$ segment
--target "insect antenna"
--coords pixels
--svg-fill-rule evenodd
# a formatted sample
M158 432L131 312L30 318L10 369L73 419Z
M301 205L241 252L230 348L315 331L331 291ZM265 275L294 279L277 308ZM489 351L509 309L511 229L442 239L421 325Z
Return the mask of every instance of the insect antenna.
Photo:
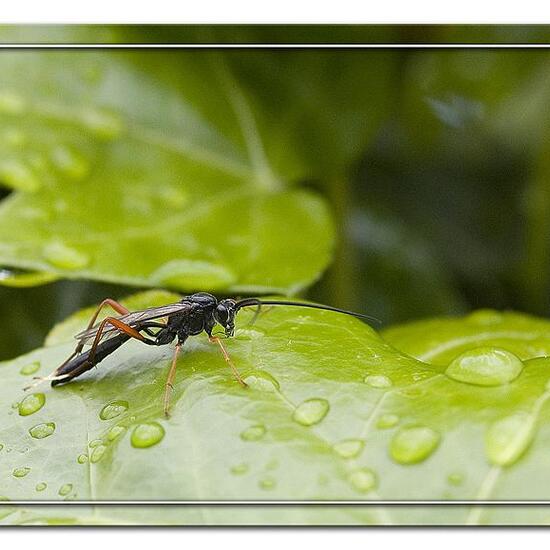
M235 305L235 311L237 311L244 307L269 305L274 306L278 305L287 306L303 307L330 311L340 313L380 324L380 320L374 317L330 306L304 302L269 300L262 300L254 298L246 298L239 301Z

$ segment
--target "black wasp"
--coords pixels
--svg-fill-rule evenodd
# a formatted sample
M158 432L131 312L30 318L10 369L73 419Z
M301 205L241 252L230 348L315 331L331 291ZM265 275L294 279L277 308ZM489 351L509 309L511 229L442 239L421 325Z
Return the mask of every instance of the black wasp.
M238 300L228 298L220 300L205 291L182 297L177 303L131 312L115 300L107 299L100 304L91 319L86 330L76 335L78 343L71 356L49 376L38 380L51 380L52 387L66 383L91 369L126 342L132 338L153 346L160 346L169 344L176 340L175 349L165 388L164 401L164 413L168 415L170 392L175 375L178 355L187 338L205 332L213 343L217 344L238 382L245 388L246 384L231 360L220 338L211 334L217 323L224 328L226 337L233 337L235 328L235 317L239 310L246 307L257 307L257 314L262 306L293 306L319 309L337 312L368 320L377 321L372 317L329 306L310 303L249 298ZM95 324L99 313L105 306L109 306L120 315L110 316ZM83 351L85 344L90 344L89 350Z

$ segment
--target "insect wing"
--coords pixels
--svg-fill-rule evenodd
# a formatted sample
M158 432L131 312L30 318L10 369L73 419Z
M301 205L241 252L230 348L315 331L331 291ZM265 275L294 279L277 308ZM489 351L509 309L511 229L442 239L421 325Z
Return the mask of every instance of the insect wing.
M173 314L185 311L192 305L187 302L178 302L162 306L149 308L132 312L121 316L117 316L116 319L132 327L134 327L140 323L147 321L161 318ZM96 337L100 324L99 322L91 328L76 335L75 338L81 342L87 343L91 341ZM102 341L106 338L111 336L115 333L119 332L117 328L107 324L103 329L100 341Z

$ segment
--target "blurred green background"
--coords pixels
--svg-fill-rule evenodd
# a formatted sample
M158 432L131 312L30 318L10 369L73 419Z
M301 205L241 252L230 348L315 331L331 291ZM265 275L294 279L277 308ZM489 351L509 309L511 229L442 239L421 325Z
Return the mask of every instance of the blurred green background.
M364 68L383 79L384 92L371 98L380 120L361 157L343 176L330 181L307 180L294 183L315 190L327 198L339 226L339 241L332 264L321 279L305 294L310 299L375 315L386 325L429 316L458 314L477 308L512 309L547 316L550 310L550 143L550 54L544 50L460 49L393 49L384 56L370 56L368 63L385 65L383 71ZM83 281L61 281L34 288L0 288L0 301L3 318L0 334L0 358L10 358L40 345L51 326L74 311L109 296L117 298L137 289ZM156 32L167 41L173 38L174 29ZM431 36L444 40L453 34L434 30ZM535 30L517 35L524 40L535 37ZM339 51L341 57L353 54L346 50ZM334 67L334 78L337 86L338 66Z

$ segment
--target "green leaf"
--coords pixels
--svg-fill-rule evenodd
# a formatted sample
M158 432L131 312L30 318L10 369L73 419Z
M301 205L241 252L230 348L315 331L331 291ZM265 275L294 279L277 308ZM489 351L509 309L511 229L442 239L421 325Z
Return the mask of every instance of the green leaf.
M162 413L163 388L172 351L129 342L90 373L63 387L34 389L45 397L26 398L21 388L29 382L31 370L42 376L51 371L71 352L70 333L85 326L85 315L79 314L54 331L47 347L1 365L3 416L0 432L0 495L9 499L209 500L546 499L549 480L546 466L550 433L548 426L550 322L514 313L480 311L463 318L427 320L385 330L383 339L372 329L358 320L329 312L277 307L264 311L254 325L248 324L253 312L240 312L236 337L225 342L230 355L250 386L245 390L236 383L218 351L202 336L189 339L179 361L169 420ZM376 523L497 523L542 521L544 509L531 509L527 519L516 508L442 507L327 507L252 508L195 506L160 509L153 506L144 510L132 507L80 509L7 508L5 522L118 523ZM140 308L164 297L147 292L127 303ZM463 377L459 358L467 357L468 381ZM35 489L40 482L48 485L40 492ZM31 437L30 429L46 437Z

